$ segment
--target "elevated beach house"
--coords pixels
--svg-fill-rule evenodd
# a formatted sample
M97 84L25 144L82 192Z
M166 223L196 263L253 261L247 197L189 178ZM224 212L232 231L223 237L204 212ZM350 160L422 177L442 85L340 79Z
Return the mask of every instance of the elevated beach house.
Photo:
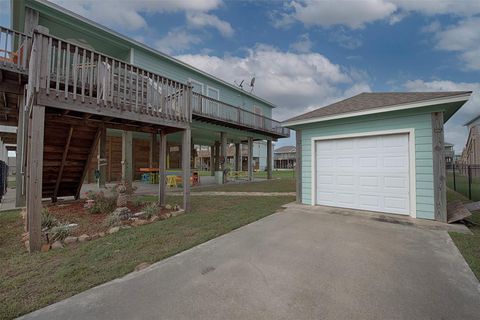
M70 196L78 198L83 181L98 167L99 184L103 185L106 180L132 181L139 167L159 167L159 195L161 204L165 203L165 181L170 152L176 152L183 181L189 181L191 174L191 153L193 145L211 146L212 154L218 170L222 170L228 144L246 145L251 165L253 141L266 141L271 151L272 140L289 136L289 130L271 118L273 104L211 75L47 1L17 0L11 2L12 24L9 28L0 26L0 107L4 111L0 125L17 126L17 205L26 204L31 250L38 250L40 243L40 212L42 199ZM185 210L189 211L189 183L183 183ZM250 164L246 169L251 180L253 170ZM270 151L268 164L274 162ZM270 178L272 169L270 164L267 169ZM236 169L241 170L239 162Z

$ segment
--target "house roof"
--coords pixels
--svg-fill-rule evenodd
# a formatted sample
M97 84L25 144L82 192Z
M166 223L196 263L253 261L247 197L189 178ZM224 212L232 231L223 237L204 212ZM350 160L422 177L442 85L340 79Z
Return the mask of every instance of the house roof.
M119 39L127 42L135 46L162 57L175 63L188 68L204 76L229 87L263 103L272 108L276 108L276 105L264 99L242 89L228 82L210 74L182 61L153 48L142 43L117 32L111 29L73 12L47 0L32 0L47 7L58 11L75 19L77 19L92 26L110 34ZM17 1L11 0L12 5L11 6L13 12L13 5ZM13 17L12 19L12 27L13 25Z
M329 120L334 118L338 118L387 111L390 107L392 110L401 109L405 109L411 107L419 107L450 102L467 101L472 91L452 91L450 92L393 92L371 93L362 93L352 97L297 116L285 121L283 124L286 126L312 122Z
M274 150L274 153L295 153L296 151L296 147L294 146L284 146Z
M474 122L478 119L480 118L480 115L479 115L475 117L469 121L464 124L464 126L467 126Z

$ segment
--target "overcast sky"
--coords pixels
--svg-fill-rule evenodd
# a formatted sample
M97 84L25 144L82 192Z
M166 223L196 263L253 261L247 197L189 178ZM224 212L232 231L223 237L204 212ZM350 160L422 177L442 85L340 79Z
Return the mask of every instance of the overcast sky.
M231 83L256 77L255 93L279 106L274 112L274 118L281 120L365 91L413 91L474 90L473 98L446 124L446 141L454 143L457 152L462 151L468 131L462 125L480 112L480 0L396 0L252 1L190 0L136 1L118 0L54 0L60 5L215 75ZM1 0L0 23L9 26L8 1ZM276 145L292 144L294 140L289 139Z

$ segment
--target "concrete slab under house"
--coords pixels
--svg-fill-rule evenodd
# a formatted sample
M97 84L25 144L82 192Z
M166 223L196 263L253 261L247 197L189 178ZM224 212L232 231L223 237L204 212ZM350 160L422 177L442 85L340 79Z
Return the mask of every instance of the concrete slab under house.
M253 181L254 161L253 157L254 143L265 146L265 168L268 178L272 177L272 147L275 140L289 136L289 130L272 118L272 103L214 76L47 1L35 0L11 1L12 16L10 28L0 27L2 49L0 56L0 106L5 112L0 124L17 128L12 140L16 143L16 205L27 207L26 227L29 233L29 246L31 251L40 250L40 215L43 200L50 199L55 202L60 197L79 198L83 182L98 178L99 189L107 182L120 180L129 183L140 175L139 168L158 169L158 194L161 205L165 204L167 169L178 169L181 181L190 181L195 168L195 146L209 147L210 153L209 169L211 174L223 172L227 167L227 148L234 145L235 155L229 169L237 171L245 170L247 179ZM183 206L186 212L190 209L190 183L183 183Z
M459 92L415 92L363 93L287 120L283 125L296 131L297 171L297 201L304 204L330 206L382 212L447 222L446 197L446 180L443 125L470 97L471 91Z

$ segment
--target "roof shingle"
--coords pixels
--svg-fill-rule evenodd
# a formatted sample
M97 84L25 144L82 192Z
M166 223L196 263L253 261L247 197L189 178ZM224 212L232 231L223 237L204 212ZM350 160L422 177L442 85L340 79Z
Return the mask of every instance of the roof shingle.
M314 118L318 118L341 114L345 114L367 110L392 106L436 99L456 96L471 93L471 91L451 91L449 92L395 92L373 93L362 93L344 100L334 103L289 119L283 122L289 122Z

